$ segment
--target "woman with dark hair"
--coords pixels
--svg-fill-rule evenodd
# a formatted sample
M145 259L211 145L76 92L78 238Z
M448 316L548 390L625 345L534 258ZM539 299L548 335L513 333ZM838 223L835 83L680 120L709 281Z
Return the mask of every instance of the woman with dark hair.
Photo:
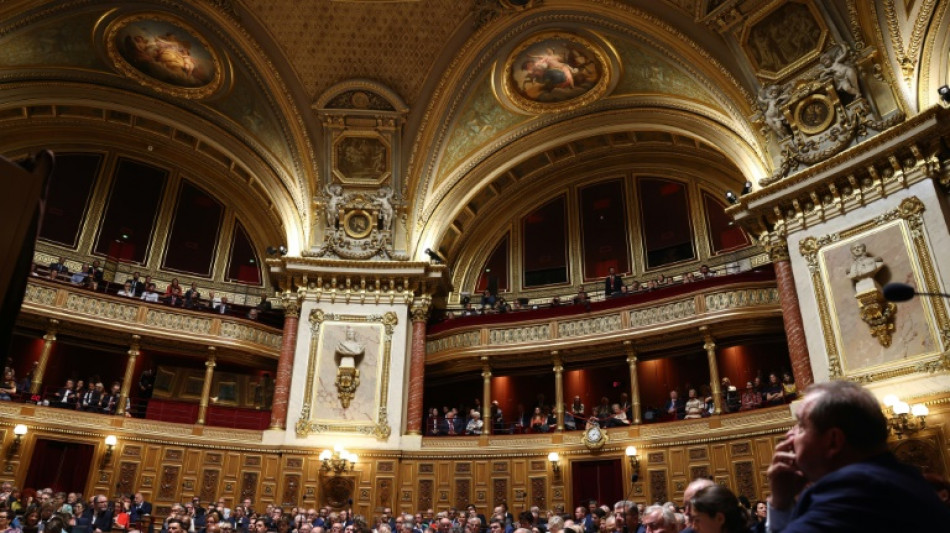
M763 501L757 501L753 509L753 514L751 532L754 533L766 533L767 504Z
M727 488L720 485L712 485L697 492L690 502L690 516L694 530L698 533L748 533L748 518L746 510L740 506L737 497Z

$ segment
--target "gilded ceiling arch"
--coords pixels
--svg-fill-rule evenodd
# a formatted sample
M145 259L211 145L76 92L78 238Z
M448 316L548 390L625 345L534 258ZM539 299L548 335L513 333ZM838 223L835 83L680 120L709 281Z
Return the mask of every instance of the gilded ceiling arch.
M631 131L644 131L663 132L694 139L717 150L738 169L737 183L747 180L755 181L767 175L758 153L727 125L695 113L692 109L677 109L673 107L676 102L673 98L656 96L665 105L652 105L612 110L580 117L572 121L559 123L539 131L528 132L509 142L501 143L463 175L456 186L441 190L433 205L432 213L421 227L414 253L419 253L426 248L437 249L456 217L478 193L519 164L559 145L594 135Z
M522 158L538 149L537 145L518 142L539 132L552 137L590 134L585 123L588 114L616 118L618 110L637 106L650 110L634 118L639 126L655 127L672 131L706 130L696 135L715 145L724 144L723 149L752 181L768 175L770 163L764 156L764 138L748 118L754 114L753 99L735 76L692 40L654 16L624 4L609 2L588 6L583 13L561 7L542 6L515 19L483 26L463 47L446 70L425 113L410 156L408 178L415 255L439 241L433 231L451 219L446 213L464 204L464 196L486 185L485 178L511 165L513 159ZM631 87L619 94L610 94L585 107L550 114L518 116L508 110L496 111L483 122L498 126L489 139L476 139L473 150L450 148L457 130L468 125L459 121L472 106L472 94L486 93L486 72L529 37L543 31L573 32L583 36L598 35L615 48L620 59L656 57L657 69L666 69L697 88L693 95L663 94L663 88ZM629 65L621 63L622 74L628 75L641 64ZM632 122L612 125L620 129L629 129ZM597 127L613 127L599 122ZM498 157L505 152L511 159ZM628 52L635 46L637 54Z
M0 67L4 82L35 85L33 93L43 98L46 88L59 87L67 102L88 104L116 110L126 107L128 112L156 113L156 120L175 116L168 126L190 128L206 145L221 145L238 164L253 174L252 181L278 214L284 234L279 240L296 254L306 241L312 184L317 179L314 152L299 110L273 61L242 25L232 9L223 4L176 0L148 3L120 3L79 0L59 2L24 0L0 7ZM214 59L215 83L184 90L188 83L164 77L150 68L162 65L136 65L133 57L122 54L124 45L136 36L127 30L172 30L178 38L191 39L190 46L205 55L193 55L196 78L209 57Z

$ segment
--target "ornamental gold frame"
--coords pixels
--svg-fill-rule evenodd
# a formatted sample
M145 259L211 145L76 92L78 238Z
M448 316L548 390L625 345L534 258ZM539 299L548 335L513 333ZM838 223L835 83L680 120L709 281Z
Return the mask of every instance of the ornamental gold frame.
M387 440L392 432L388 419L388 401L391 357L392 339L398 320L396 313L389 311L383 314L362 315L327 313L317 307L310 312L311 335L303 406L295 428L297 436L303 438L315 433L353 433L374 436L380 440ZM320 355L320 333L327 322L335 322L378 325L383 329L382 359L380 365L381 370L376 390L377 398L377 414L375 422L341 422L330 420L313 420L311 412L315 399L314 380Z
M850 373L842 365L839 337L840 326L834 316L834 305L829 297L831 286L827 278L824 260L819 254L824 248L897 225L900 227L915 279L922 280L924 292L941 292L925 230L923 216L926 206L918 197L912 196L901 201L898 207L842 231L817 237L809 236L799 242L799 251L806 261L811 274L812 286L818 309L824 343L829 365L828 376L830 380L843 379L868 383L919 372L933 372L950 367L950 321L944 301L927 299L923 304L928 327L941 348L935 352L922 354L909 359L884 363Z

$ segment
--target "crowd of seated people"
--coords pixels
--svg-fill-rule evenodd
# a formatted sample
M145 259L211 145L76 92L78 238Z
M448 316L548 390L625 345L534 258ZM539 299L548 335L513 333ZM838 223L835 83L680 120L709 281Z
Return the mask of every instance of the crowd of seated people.
M789 372L782 372L782 380L779 380L777 371L769 374L768 382L764 385L759 377L747 382L745 390L741 391L733 385L728 377L722 377L720 391L722 397L722 413L732 413L789 403L798 397L797 386ZM646 407L644 414L644 422L692 419L698 419L712 415L715 411L715 402L709 385L704 385L700 388L686 387L687 396L684 400L676 389L671 391L669 397L662 408Z
M483 291L477 304L468 296L463 296L461 310L448 310L443 317L447 320L463 317L526 311L570 305L583 306L589 310L591 303L601 296L598 292L594 297L582 286L574 296L568 300L556 296L546 303L535 303L529 305L527 299L520 299L510 303L504 298L487 290ZM695 272L688 272L676 278L672 278L661 273L656 278L643 281L634 280L627 286L620 275L616 275L612 266L604 283L603 299L616 298L654 291L670 286L694 282L714 277L718 274L704 264Z
M259 303L254 307L233 305L226 296L216 296L214 291L209 291L206 297L202 296L196 282L192 282L188 289L184 289L176 277L161 292L150 275L142 277L140 272L133 272L120 287L103 280L104 272L97 259L90 265L84 264L82 271L70 273L63 257L44 269L42 265L34 264L32 275L39 277L47 277L52 280L69 283L90 290L115 294L122 297L138 299L150 303L160 303L175 307L241 317L256 321L260 321L276 326L283 325L279 314L272 313L272 304L265 292L261 294Z

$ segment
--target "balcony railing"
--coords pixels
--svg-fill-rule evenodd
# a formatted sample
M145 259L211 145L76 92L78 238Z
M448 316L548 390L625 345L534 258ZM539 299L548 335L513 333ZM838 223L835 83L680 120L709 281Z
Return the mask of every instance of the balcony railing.
M501 355L517 351L572 348L587 345L593 340L599 342L640 338L725 321L765 316L780 316L781 312L774 271L769 268L669 287L647 293L640 293L583 305L565 305L518 312L456 318L433 326L429 330L426 348L428 361L433 362L474 355Z
M93 331L109 331L124 334L135 334L145 338L154 337L196 346L226 348L259 355L278 357L283 333L280 329L240 318L179 308L86 290L80 287L33 277L29 281L21 310L22 314L58 319L62 322L78 325Z

